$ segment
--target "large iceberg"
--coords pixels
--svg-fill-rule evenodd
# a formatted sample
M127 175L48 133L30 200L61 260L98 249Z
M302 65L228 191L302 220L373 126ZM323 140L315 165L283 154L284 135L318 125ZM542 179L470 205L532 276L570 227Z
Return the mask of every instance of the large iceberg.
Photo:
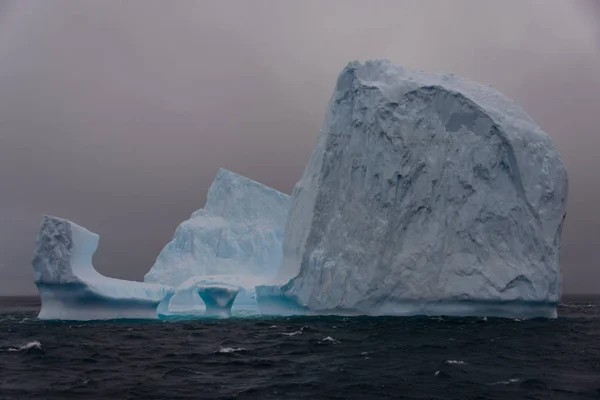
M128 281L106 277L97 272L92 265L92 257L98 245L99 236L76 224L65 219L44 215L36 240L36 244L32 263L35 273L35 282L39 290L41 301L41 308L38 319L81 320L116 319L120 318L135 319L158 319L157 308L162 301L167 300L174 293L174 289L164 285Z
M281 265L284 228L291 197L276 190L227 170L220 169L208 192L205 207L193 213L190 219L180 224L172 239L161 252L152 268L145 276L144 281L177 286L177 292L170 302L169 309L173 312L182 313L202 310L204 305L191 283L201 281L215 285L232 285L240 289L234 308L239 306L257 309L254 291L255 284L271 280Z
M382 60L364 63L351 62L340 74L313 155L294 191L284 239L284 256L276 284L256 287L261 311L287 314L299 312L345 314L398 315L426 314L554 317L561 294L560 242L567 200L567 172L549 137L514 102L489 87L459 77L411 71Z

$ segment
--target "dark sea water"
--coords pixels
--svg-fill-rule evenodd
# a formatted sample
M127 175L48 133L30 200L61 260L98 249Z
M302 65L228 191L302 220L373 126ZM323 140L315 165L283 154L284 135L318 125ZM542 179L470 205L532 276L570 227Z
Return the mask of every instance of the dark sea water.
M39 305L36 298L0 298L0 399L330 399L396 398L401 399L600 399L600 297L573 297L564 299L557 320L525 320L468 318L314 317L277 318L235 318L226 320L166 321L137 321L80 323L42 322L35 319Z

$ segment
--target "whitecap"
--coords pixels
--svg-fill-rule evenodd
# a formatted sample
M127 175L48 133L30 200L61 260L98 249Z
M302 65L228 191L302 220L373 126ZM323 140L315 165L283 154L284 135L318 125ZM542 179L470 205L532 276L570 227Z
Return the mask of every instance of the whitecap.
M233 353L235 352L248 351L244 348L234 348L229 347L225 348L221 348L215 352L219 353Z
M307 329L307 326L302 326L299 331L291 332L287 333L287 332L280 333L283 335L289 336L293 336L301 334L303 334L304 330Z
M41 349L42 347L41 343L38 341L32 341L18 348L9 348L8 351L13 352L30 350L31 349Z
M303 331L301 330L293 332L291 332L287 333L289 332L283 332L280 334L288 336L293 336L301 334L303 334Z
M445 361L445 364L450 364L463 365L467 364L467 362L459 360L449 360Z
M326 342L330 342L335 344L336 343L341 343L330 336L328 336L324 338L319 342L321 343Z
M506 385L519 382L519 379L517 378L512 378L514 379L510 379L507 381L501 381L493 383L493 385Z

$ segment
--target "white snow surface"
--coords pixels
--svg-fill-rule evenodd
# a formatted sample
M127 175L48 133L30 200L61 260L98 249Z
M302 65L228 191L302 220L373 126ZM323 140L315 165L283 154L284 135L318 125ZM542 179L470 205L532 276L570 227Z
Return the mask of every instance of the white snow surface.
M145 281L178 286L191 277L215 275L271 276L276 273L282 258L282 242L286 217L289 209L290 197L264 185L224 169L220 169L208 192L205 208L195 211L190 218L179 225L171 242L167 244L158 257L154 265L145 276Z
M381 60L349 64L339 76L316 147L302 177L294 189L283 242L284 254L276 285L256 287L262 312L298 312L347 314L400 315L423 314L522 316L556 316L555 308L561 296L560 241L567 200L567 172L550 139L517 104L491 88L456 76L416 72Z
M99 236L68 220L51 216L44 215L38 232L32 265L35 273L35 282L39 290L41 299L41 309L38 319L84 320L130 318L158 318L157 307L163 299L168 299L174 292L174 288L164 285L129 281L106 277L97 272L92 265L92 257L98 246Z

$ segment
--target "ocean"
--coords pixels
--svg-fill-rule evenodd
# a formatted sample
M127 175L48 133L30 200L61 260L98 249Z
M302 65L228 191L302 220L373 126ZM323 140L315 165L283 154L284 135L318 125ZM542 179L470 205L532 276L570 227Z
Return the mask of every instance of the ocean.
M46 322L36 320L39 304L37 298L0 298L0 399L418 399L600 399L600 297L564 297L558 320L536 319L529 320L486 318L412 317L258 317L177 321Z

